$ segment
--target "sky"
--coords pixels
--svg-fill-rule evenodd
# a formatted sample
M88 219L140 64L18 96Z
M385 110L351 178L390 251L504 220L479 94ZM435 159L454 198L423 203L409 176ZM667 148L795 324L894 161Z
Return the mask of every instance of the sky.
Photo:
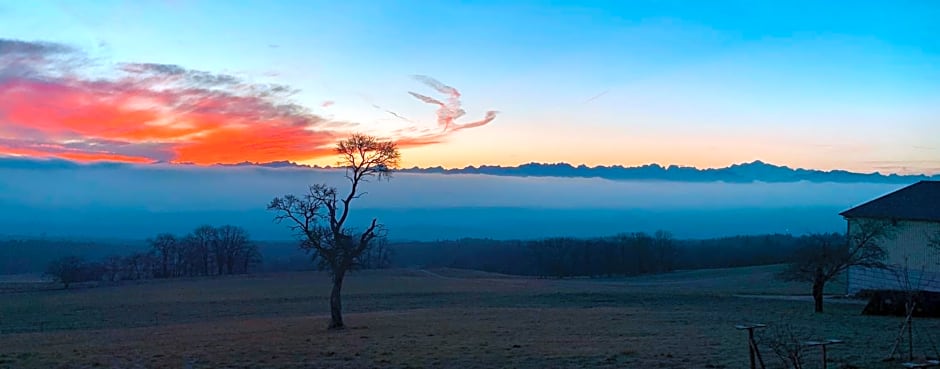
M935 1L760 1L358 1L0 1L0 155L63 158L79 161L167 162L204 164L290 160L303 163L334 164L331 145L352 132L366 132L399 142L405 166L514 165L531 162L563 162L592 165L639 165L651 163L714 167L756 160L795 167L891 173L940 173L940 6Z

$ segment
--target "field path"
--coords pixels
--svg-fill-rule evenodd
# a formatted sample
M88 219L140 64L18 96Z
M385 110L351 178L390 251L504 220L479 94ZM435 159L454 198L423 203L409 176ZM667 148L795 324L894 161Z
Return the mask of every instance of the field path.
M431 271L426 269L421 269L417 270L419 271L430 276L435 278L446 279L457 279L457 278L445 276Z
M734 297L760 299L784 300L793 301L801 301L812 302L813 300L812 296L808 295L768 295L746 294L735 294ZM869 302L863 299L847 298L840 295L829 295L824 297L824 301L828 303L852 304L859 305L865 305Z

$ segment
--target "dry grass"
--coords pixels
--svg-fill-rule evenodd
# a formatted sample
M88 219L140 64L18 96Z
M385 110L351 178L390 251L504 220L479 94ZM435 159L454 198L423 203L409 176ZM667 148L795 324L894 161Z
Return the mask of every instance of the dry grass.
M900 321L896 318L861 316L857 305L829 304L827 314L813 314L808 302L734 297L741 293L793 294L807 287L773 280L774 267L685 272L639 278L555 280L513 278L453 270L364 272L352 275L346 285L347 331L327 331L327 278L316 272L146 283L66 291L47 291L0 295L0 368L531 368L739 368L748 366L744 334L732 327L740 322L789 323L816 338L843 338L847 343L831 350L832 365L846 363L862 367L898 367L879 360L888 354ZM940 328L937 320L922 320L917 323L921 333ZM922 338L917 352L933 351ZM768 349L763 355L768 363L777 363Z

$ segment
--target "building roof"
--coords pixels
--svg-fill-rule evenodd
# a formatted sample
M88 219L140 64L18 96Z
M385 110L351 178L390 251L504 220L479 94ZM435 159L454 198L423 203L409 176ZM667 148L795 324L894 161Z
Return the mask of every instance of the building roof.
M847 218L870 218L933 221L940 222L940 181L921 181L845 211L839 214Z

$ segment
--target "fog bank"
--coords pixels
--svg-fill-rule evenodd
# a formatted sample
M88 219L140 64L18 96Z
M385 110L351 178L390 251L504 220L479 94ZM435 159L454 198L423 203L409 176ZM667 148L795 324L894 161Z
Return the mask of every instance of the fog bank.
M389 181L373 181L361 187L367 194L356 202L352 221L363 224L374 215L387 225L394 239L429 239L466 237L529 238L549 236L589 236L660 229L672 230L677 236L694 238L753 233L839 231L844 227L839 212L904 186L893 184L847 183L755 183L624 181L589 178L514 177L464 174L457 175L400 173ZM202 223L216 224L229 223L245 227L258 238L279 239L291 237L284 227L273 224L265 206L274 196L304 191L309 184L324 182L346 189L342 171L294 168L155 166L94 166L30 168L0 167L0 234L43 234L61 236L143 238L162 231L183 232Z

